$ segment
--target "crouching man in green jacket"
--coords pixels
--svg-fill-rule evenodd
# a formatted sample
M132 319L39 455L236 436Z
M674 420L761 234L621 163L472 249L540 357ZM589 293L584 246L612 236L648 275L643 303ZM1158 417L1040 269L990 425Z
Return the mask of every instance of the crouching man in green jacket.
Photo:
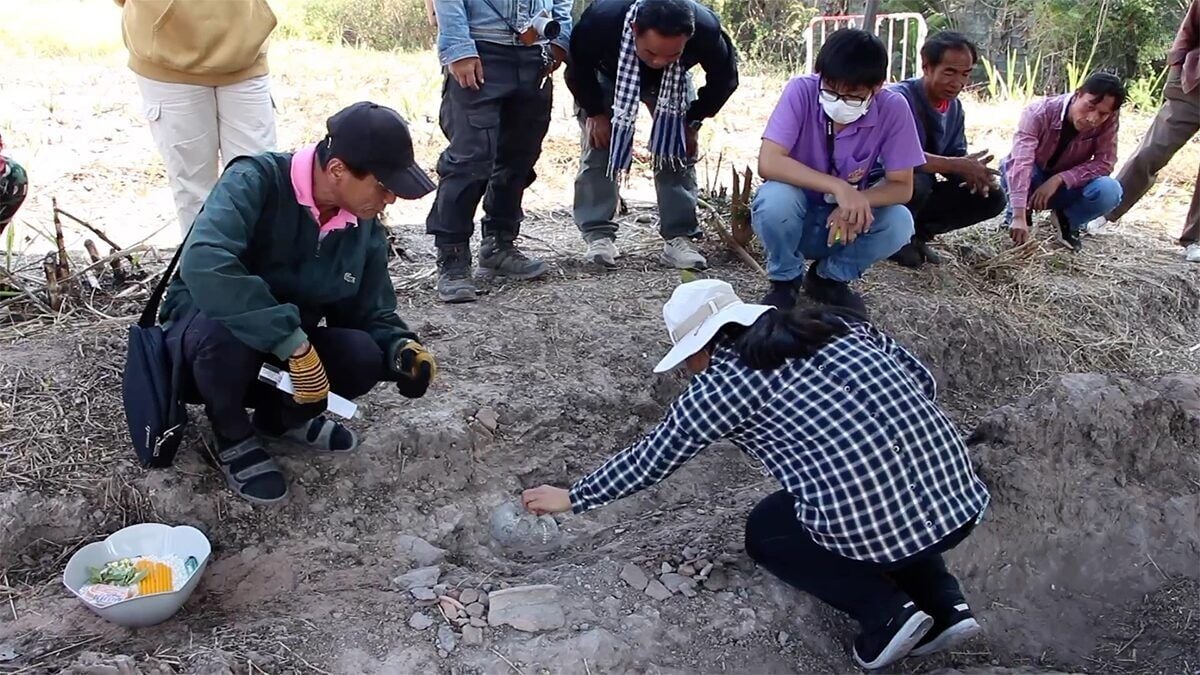
M393 381L402 394L413 399L424 394L437 369L433 358L397 313L395 291L388 273L385 233L376 216L397 198L417 199L432 191L435 186L416 163L407 124L394 110L363 101L328 118L326 139L291 154L272 153L239 157L228 166L194 222L181 257L180 272L167 291L161 315L172 357L185 365L184 393L188 402L203 403L216 439L216 452L210 458L239 496L256 503L273 503L286 497L287 483L279 467L263 447L262 440L286 440L320 452L343 453L357 448L356 434L323 414L330 390L349 400L365 394L380 381ZM284 393L258 381L258 372L265 362L289 369L295 394Z

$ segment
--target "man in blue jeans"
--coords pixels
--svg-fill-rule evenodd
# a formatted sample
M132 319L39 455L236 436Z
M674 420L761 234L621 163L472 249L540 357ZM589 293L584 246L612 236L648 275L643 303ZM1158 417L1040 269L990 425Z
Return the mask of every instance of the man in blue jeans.
M883 44L873 34L857 29L841 29L830 36L818 54L814 74L790 80L765 129L759 157L759 174L764 180L752 202L752 227L763 242L767 257L767 271L772 287L761 303L787 309L795 305L798 288L818 302L850 308L866 316L866 304L848 285L874 263L889 257L910 241L915 229L911 213L904 206L913 194L913 168L926 163L910 108L901 94L881 89L887 73L888 54ZM883 179L869 186L868 173L879 163L884 167ZM814 260L805 274L805 259Z
M1116 160L1119 110L1126 98L1125 86L1116 75L1098 72L1089 76L1077 91L1036 101L1023 111L1010 155L1001 161L1001 185L1010 197L1005 218L1015 245L1028 241L1032 211L1050 210L1058 241L1073 251L1081 249L1080 234L1087 222L1111 212L1122 200L1121 184L1110 176Z

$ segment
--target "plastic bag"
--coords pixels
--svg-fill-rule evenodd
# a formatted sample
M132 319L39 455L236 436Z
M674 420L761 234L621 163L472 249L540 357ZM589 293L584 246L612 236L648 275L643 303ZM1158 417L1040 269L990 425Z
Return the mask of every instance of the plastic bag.
M538 558L558 550L562 543L562 536L556 521L549 515L537 516L526 511L519 503L511 501L502 504L492 511L489 526L492 539L510 555L531 558Z

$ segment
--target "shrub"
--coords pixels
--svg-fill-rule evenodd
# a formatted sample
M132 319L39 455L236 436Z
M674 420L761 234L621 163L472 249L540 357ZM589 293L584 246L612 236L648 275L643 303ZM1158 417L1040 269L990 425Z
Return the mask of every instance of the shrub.
M288 3L277 3L283 6L278 13L288 15L281 22L280 32L283 36L365 47L383 51L428 49L436 41L436 29L428 24L424 0L292 0Z

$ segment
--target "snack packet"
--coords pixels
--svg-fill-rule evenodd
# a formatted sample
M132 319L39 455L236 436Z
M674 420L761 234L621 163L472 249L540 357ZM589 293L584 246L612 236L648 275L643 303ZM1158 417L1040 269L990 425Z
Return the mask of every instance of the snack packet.
M117 603L138 596L138 586L118 586L110 584L97 583L83 586L80 590L80 597L93 606L104 608Z

